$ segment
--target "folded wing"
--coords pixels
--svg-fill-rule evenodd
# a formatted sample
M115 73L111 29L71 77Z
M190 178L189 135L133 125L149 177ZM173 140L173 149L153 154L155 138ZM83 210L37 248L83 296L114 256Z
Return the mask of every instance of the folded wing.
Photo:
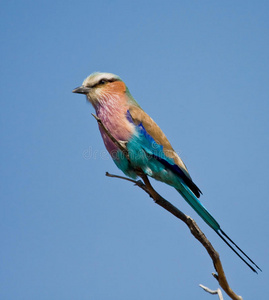
M137 126L137 130L144 136L148 143L143 144L143 147L146 152L162 164L166 168L170 170L175 174L180 177L193 193L199 198L201 193L200 189L198 188L192 180L184 163L183 162L174 150L165 135L160 128L140 107L134 106L130 106L127 115L128 119L132 122Z

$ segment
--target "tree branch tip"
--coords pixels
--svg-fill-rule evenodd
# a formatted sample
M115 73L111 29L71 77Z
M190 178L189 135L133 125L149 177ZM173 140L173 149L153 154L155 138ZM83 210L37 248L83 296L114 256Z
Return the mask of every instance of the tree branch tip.
M207 292L209 292L211 294L217 294L217 290L212 290L205 286L201 284L199 284L200 287Z
M219 278L217 274L213 272L212 275L218 282L219 280Z
M114 177L118 175L109 174L111 173L107 172L106 171L105 176L110 177Z
M221 291L218 287L217 290L212 290L207 287L206 287L201 284L199 284L200 287L204 289L204 291L205 291L211 294L218 294L220 300L223 300L223 296Z
M100 118L98 118L95 114L91 113L92 116L99 122L101 122Z

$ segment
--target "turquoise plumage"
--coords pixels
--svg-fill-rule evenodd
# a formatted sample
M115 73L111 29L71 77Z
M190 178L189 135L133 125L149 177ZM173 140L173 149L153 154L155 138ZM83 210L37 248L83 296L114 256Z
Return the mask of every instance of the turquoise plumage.
M129 158L127 159L125 155L110 138L100 125L99 128L106 147L111 156L118 168L122 170L126 175L132 178L137 178L136 170L139 169L145 174L155 179L163 182L175 188L195 211L252 270L256 272L254 266L260 270L260 269L225 233L221 228L219 224L198 199L202 193L193 181L185 165L172 147L165 135L158 126L141 108L131 95L128 89L122 80L116 75L109 73L94 73L85 79L81 87L75 89L73 92L85 94L94 107L97 115L112 136L120 142L124 142L127 149ZM234 245L242 254L242 255L233 247Z
M158 180L166 183L174 187L183 197L187 202L202 218L210 227L216 231L220 230L220 227L218 223L201 203L187 184L188 182L192 186L199 198L201 192L197 186L189 179L175 163L172 158L166 156L163 150L163 146L156 143L154 139L148 134L141 123L136 126L136 132L127 144L128 153L129 153L132 166L128 165L127 170L118 165L118 167L128 176L131 168L141 168L145 174Z

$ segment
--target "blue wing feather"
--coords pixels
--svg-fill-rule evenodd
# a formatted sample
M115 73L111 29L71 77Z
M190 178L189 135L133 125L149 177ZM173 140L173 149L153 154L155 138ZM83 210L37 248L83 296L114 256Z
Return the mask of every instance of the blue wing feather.
M135 125L137 130L138 138L137 137L133 139L131 150L135 149L138 147L142 148L145 152L162 165L163 169L165 168L171 171L181 179L198 198L201 193L200 189L196 186L194 182L188 177L186 175L179 167L179 166L174 163L173 159L166 156L163 150L163 146L158 144L146 130L143 125L141 121L137 126L133 121L129 111L127 111L127 119ZM160 168L160 164L156 164L157 169ZM139 156L143 157L143 153L141 154ZM154 164L152 161L150 165ZM139 163L141 165L141 159ZM142 162L145 160L143 158Z

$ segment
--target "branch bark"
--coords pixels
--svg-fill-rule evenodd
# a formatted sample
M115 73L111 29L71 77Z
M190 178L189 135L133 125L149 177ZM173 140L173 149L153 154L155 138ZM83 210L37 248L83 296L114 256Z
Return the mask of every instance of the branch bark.
M169 212L182 221L187 225L190 230L192 234L204 247L208 253L212 260L215 269L217 273L212 273L212 274L222 288L231 299L236 300L243 300L243 298L235 293L230 287L226 278L218 252L217 252L193 219L186 215L155 191L150 182L147 176L141 170L137 169L136 171L137 175L144 181L138 180L133 180L129 178L121 176L109 174L107 171L106 176L110 177L117 178L129 181L133 183L137 186L142 189L159 205ZM93 115L99 124L103 129L115 145L123 152L129 162L129 156L128 151L124 143L116 140L108 130L97 116Z
M234 300L243 300L243 298L235 293L230 287L226 278L218 252L217 252L193 219L186 215L168 201L158 194L152 186L148 178L145 174L139 174L144 182L144 183L140 180L135 181L126 177L111 174L107 172L105 176L122 179L132 182L137 186L142 189L159 205L169 212L182 221L187 225L190 230L192 234L204 247L208 253L211 258L217 274L213 273L212 274L222 288L229 297Z
M224 300L223 297L221 290L219 288L216 290L212 290L200 284L199 286L205 290L207 292L211 294L218 294L219 298L219 300Z

